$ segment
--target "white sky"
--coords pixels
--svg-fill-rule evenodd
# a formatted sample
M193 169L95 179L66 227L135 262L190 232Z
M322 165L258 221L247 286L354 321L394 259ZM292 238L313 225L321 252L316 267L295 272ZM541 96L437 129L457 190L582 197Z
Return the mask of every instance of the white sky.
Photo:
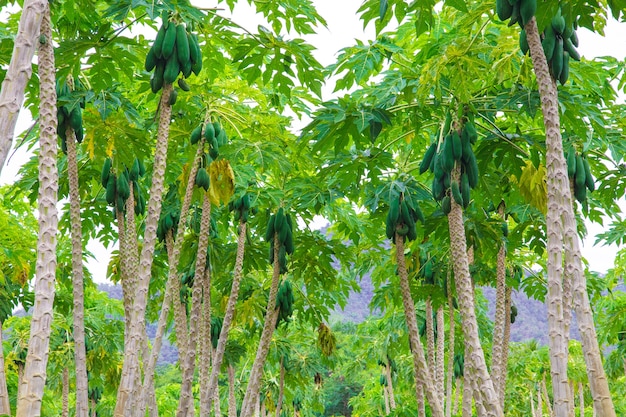
M314 0L317 11L327 20L328 28L322 28L316 34L307 36L307 40L319 49L314 53L316 57L324 66L333 63L340 49L354 44L355 39L367 40L375 37L372 23L364 31L363 26L356 13L363 0ZM606 38L585 30L579 30L580 46L578 50L585 58L590 59L594 57L610 55L622 59L626 58L626 24L613 21L606 27ZM592 270L603 272L612 267L617 247L613 246L594 247L595 235L603 231L603 226L594 224L588 224L589 237L583 242L583 254L588 261ZM98 242L89 242L88 249L95 253L98 259L87 264L96 282L106 282L106 268L110 253ZM0 185L13 182L19 168L28 156L21 148L10 159L0 175ZM251 7L245 2L240 2L235 11L236 21L254 32L258 24L262 22L262 16L255 16ZM23 111L18 120L17 133L27 129L31 121L29 116ZM333 87L332 83L324 89L324 99L329 99ZM222 14L229 14L226 9Z

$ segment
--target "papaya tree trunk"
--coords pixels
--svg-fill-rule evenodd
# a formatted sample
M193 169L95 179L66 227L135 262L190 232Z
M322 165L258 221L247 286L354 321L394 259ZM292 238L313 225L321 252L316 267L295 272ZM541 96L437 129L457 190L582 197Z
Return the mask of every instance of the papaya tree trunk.
M449 335L448 346L449 346L447 375L446 384L446 417L451 417L452 413L452 382L454 377L455 335L455 322L452 289L450 272L448 272L447 286L448 300L447 298L448 305L449 327ZM455 409L454 414L456 414L456 406Z
M221 417L221 408L219 390L219 386L218 389L215 390L213 400L214 398L214 403L215 417Z
M218 378L226 347L229 332L234 317L235 307L238 298L240 285L242 277L243 262L245 253L245 247L247 223L240 221L239 226L239 233L237 243L237 250L232 282L231 290L227 304L218 341L218 345L215 353L208 385L207 398L211 401L217 389L218 382Z
M504 328L503 346L501 355L500 366L501 372L500 385L499 389L502 395L501 405L504 407L506 392L506 385L508 370L508 359L510 340L510 334L511 326L510 317L505 317ZM507 286L505 292L505 311L510 313L511 309L511 287Z
M192 296L189 323L189 333L187 351L187 356L181 359L186 360L186 364L183 370L183 374L181 388L181 394L178 412L178 417L184 417L187 413L190 407L193 407L192 394L192 386L195 369L199 322L201 314L202 302L203 283L205 275L211 220L211 203L207 193L204 194L200 230L196 260L194 282L192 288Z
M203 279L203 293L201 322L200 335L199 371L200 399L200 416L208 415L210 410L210 402L208 397L210 372L210 366L213 359L210 334L211 320L211 299L210 295L211 279L210 264L206 269Z
M531 388L529 391L529 396L531 412L531 416L533 417L537 417L534 400L534 394L531 386Z
M478 327L475 310L474 289L470 274L462 207L452 200L452 208L448 215L451 252L453 262L455 281L462 320L465 340L469 356L465 356L465 364L471 363L471 368L477 373L470 378L479 384L478 389L487 410L487 415L491 417L499 417L504 416L497 397L492 379L487 370L484 352L478 334ZM457 181L460 173L458 166L453 172L453 181ZM468 377L467 371L464 376Z
M284 361L284 357L281 357L280 363L279 384L279 389L278 396L275 413L275 417L280 417L281 412L284 398L284 382L285 374Z
M0 416L7 415L11 415L10 401L9 400L7 384L6 380L5 365L3 350L2 346L3 346L2 332L3 322L4 321L0 320Z
M72 278L73 296L73 324L76 388L76 417L88 417L89 406L88 401L88 387L86 363L85 331L84 324L84 285L82 231L80 208L80 201L77 156L77 143L74 130L69 126L66 133L69 192L72 251Z
M585 408L584 393L584 389L583 385L580 381L578 384L579 410L579 412L581 417L585 417Z
M55 66L49 7L45 6L41 23L41 33L47 40L39 47L40 111L39 191L38 205L39 223L36 269L34 289L35 299L31 321L30 336L23 378L20 383L20 389L16 417L34 417L40 415L42 398L46 379L46 368L48 359L51 324L53 320L53 305L55 290L57 227L58 222L56 205L58 188L56 95L55 84Z
M504 236L500 244L500 246L497 257L496 282L496 303L492 347L492 371L493 381L500 407L504 409L504 394L502 380L504 371L502 357L505 347L505 329L506 321L510 319L510 310L506 310L506 244ZM505 222L503 204L499 204L498 210L501 220Z
M153 169L152 181L145 222L144 244L141 252L137 282L129 329L128 343L125 343L124 361L120 383L118 387L117 399L114 413L114 417L123 417L131 396L135 390L135 386L139 372L138 353L141 348L142 335L145 334L145 312L147 304L148 292L155 246L157 224L160 216L163 194L169 131L169 125L171 118L171 107L168 103L172 88L172 84L166 84L163 88L159 106L160 113ZM181 218L183 218L181 209Z
M436 369L436 377L435 379L442 408L445 408L444 374L445 337L445 329L443 305L442 305L437 308L436 316L437 328L436 346L437 344Z
M453 406L452 410L452 414L456 416L458 412L459 403L461 402L461 398L463 391L463 379L461 378L457 378L455 382L455 397Z
M540 386L537 386L537 416L539 417L543 417L543 401L542 397L541 390Z
M462 401L462 417L472 417L472 409L473 391L471 379L472 375L470 371L470 364L469 362L470 358L469 354L470 350L469 346L465 343L464 354L464 369Z
M261 379L266 358L269 351L271 340L277 321L280 310L276 306L276 299L280 275L279 260L279 250L280 244L278 234L274 235L274 258L272 279L264 324L255 359L251 370L246 392L244 396L241 413L244 416L251 415L259 392ZM220 342L222 342L221 337L220 333Z
M425 403L424 390L422 385L418 384L416 388L417 404L418 417L426 417L426 410Z
M419 337L419 333L417 325L415 307L413 299L410 290L404 252L404 238L396 233L395 238L397 263L406 322L408 328L410 344L413 359L416 396L419 404L420 391L423 387L427 399L434 417L443 417L444 415L433 379L425 358L422 344Z
M165 288L165 293L159 317L153 348L144 371L144 379L141 399L138 409L138 416L144 417L148 392L153 389L155 369L160 350L171 303L180 303L180 281L178 277L178 266L185 229L185 224L191 202L196 175L203 150L204 139L201 139L193 162L190 171L180 211L180 219L175 240L172 243L172 230L166 234L166 243L168 254L168 277ZM176 314L176 304L174 308L175 316L178 316L176 331L178 341L182 343L185 349L187 333L186 317L182 316L186 322L180 323L182 314ZM166 105L171 116L171 106L165 102L166 89L165 87L161 101L161 106ZM158 202L160 211L163 189L163 176L159 185L161 195ZM153 250L156 237L156 226L161 211L156 216L152 250ZM145 286L146 290L149 283L149 278L147 282L141 280L137 281L137 286ZM166 125L161 115L162 126L159 130L160 136L163 128L169 130L169 124ZM145 335L145 320L142 319L142 327ZM152 203L152 196L153 190L151 189L149 208ZM167 97L171 92L171 84L167 89ZM146 219L146 236L148 232L148 217ZM142 260L145 252L145 242L142 254ZM142 309L145 315L145 301ZM183 333L185 335L180 338L179 333ZM167 147L167 136L165 142ZM153 189L155 180L153 178ZM181 348L179 344L179 353Z
M392 375L392 371L389 359L386 364L385 369L387 381L387 390L389 394L389 403L391 410L395 410L396 408L396 404L393 386Z
M0 92L0 173L1 173L11 147L17 121L24 99L25 88L32 74L32 61L36 49L39 45L40 27L44 14L49 12L48 0L25 0L23 6L9 66L5 75ZM47 41L52 42L51 36Z
M228 412L228 417L237 417L237 408L235 392L235 370L233 364L229 363L227 368L228 376L229 387Z
M433 314L432 301L430 297L428 297L425 302L425 319L426 331L427 353L427 364L430 371L431 377L434 384L437 389L435 381L436 381L435 348L434 326L433 324Z
M569 407L569 397L567 393L567 352L570 332L563 332L570 326L564 313L569 314L571 308L567 292L572 284L567 278L573 278L574 309L576 313L587 372L595 410L600 417L615 417L615 413L598 343L582 267L582 260L574 216L560 129L559 105L556 84L551 78L539 35L536 21L533 17L525 26L535 74L537 79L546 134L546 155L548 206L547 220L548 240L548 296L549 336L551 352L551 368L553 384L555 411L556 415L567 415ZM566 270L562 270L564 251Z
M66 367L64 367L62 377L62 411L61 413L62 417L69 417L69 369Z
M385 415L389 415L390 413L389 394L386 386L384 385L382 385L382 389L384 402L385 408Z

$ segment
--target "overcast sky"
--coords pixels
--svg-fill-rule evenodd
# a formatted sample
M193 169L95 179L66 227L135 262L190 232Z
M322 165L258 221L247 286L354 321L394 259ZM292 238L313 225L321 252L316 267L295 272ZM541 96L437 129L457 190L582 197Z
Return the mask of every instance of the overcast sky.
M372 23L365 30L356 13L363 0L314 0L319 13L326 19L329 27L320 29L316 34L307 36L307 40L317 47L316 57L324 66L333 63L340 49L354 44L354 39L367 40L375 37ZM613 21L606 27L606 38L583 29L579 30L580 46L578 50L584 58L591 59L598 56L612 56L622 59L626 58L626 24ZM612 266L617 247L593 247L596 234L603 231L603 225L588 224L589 238L583 242L583 254L589 262L591 270L604 272ZM106 266L108 262L108 252L98 242L91 242L87 248L98 255L98 262L89 262L88 266L97 282L105 281ZM263 22L262 17L255 15L252 8L245 2L240 2L234 12L237 22L254 32L258 24ZM0 184L12 183L20 166L28 157L23 150L18 150L3 169L0 178ZM27 129L32 121L23 111L18 121L17 133ZM329 99L333 87L332 83L324 89L324 99ZM226 9L222 14L230 14Z

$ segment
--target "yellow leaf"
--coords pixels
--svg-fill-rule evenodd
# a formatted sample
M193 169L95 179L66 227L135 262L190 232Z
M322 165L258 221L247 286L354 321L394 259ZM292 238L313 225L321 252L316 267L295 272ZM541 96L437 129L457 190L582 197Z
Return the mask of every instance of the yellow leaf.
M209 193L209 197L212 204L219 205L222 203L227 204L230 200L234 193L234 184L235 182L234 173L228 160L222 159L217 161L212 162L209 167L210 184Z

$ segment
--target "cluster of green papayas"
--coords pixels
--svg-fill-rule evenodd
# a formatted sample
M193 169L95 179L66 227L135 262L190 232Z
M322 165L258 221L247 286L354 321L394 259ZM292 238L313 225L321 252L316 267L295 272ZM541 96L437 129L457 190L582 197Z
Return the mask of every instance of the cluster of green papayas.
M450 212L452 197L456 203L465 208L470 204L470 189L477 187L479 175L477 161L472 148L478 137L476 130L472 122L467 119L460 130L450 129L450 123L446 122L444 129L445 135L441 144L435 142L430 145L420 165L420 174L430 170L434 175L432 186L432 193L435 199L441 202L443 211L446 215ZM460 164L461 174L458 182L451 180L451 174L456 164Z
M270 243L269 248L269 261L273 266L274 260L274 253L275 235L278 236L279 249L278 260L281 275L288 271L287 266L287 260L286 255L290 255L294 252L293 229L293 225L291 217L288 212L287 214L282 207L277 210L276 214L270 216L265 235L265 240Z
M567 24L559 9L557 14L552 18L551 23L544 31L542 35L542 45L549 67L552 78L563 85L567 82L569 75L569 64L570 58L576 61L580 61L580 56L576 49L578 46L578 38L575 29L575 23Z
M425 284L435 285L438 277L438 271L436 267L436 258L428 253L424 251L420 251L419 259L420 261L420 267L417 273L417 277L423 278Z
M245 194L237 199L230 201L228 207L229 211L234 211L234 220L237 222L242 221L240 222L246 223L248 220L250 215L253 215L257 213L256 207L253 207L249 194Z
M126 201L130 196L130 187L133 186L134 196L134 210L136 215L145 214L146 202L138 181L145 173L145 168L141 160L136 157L130 170L126 167L123 168L122 172L119 176L112 172L112 162L111 158L106 158L103 164L101 175L101 184L106 189L105 198L108 204L115 206L119 212L125 212L126 208Z
M165 11L162 15L163 22L151 47L146 57L145 68L148 72L154 71L150 81L151 89L155 94L166 84L173 84L181 72L184 78L178 79L178 86L184 91L190 91L185 79L190 77L192 73L198 75L202 67L202 55L197 36L189 31L183 22L169 21L169 16ZM177 92L174 88L170 97L169 104L172 105L176 102Z
M276 306L279 310L279 314L277 322L277 327L282 321L289 322L293 313L293 305L294 301L295 301L291 283L288 279L285 279L280 285L278 289L276 302Z
M425 220L422 212L417 202L407 198L404 193L400 193L397 197L392 199L386 220L386 236L395 243L396 234L411 241L415 240L417 236L416 221L424 222Z
M509 26L511 26L517 23L523 28L532 18L535 15L537 7L537 0L496 0L496 12L500 20L505 21L510 19Z
M198 144L203 137L205 142L209 145L209 155L213 161L219 157L219 148L228 142L228 137L226 132L220 124L221 123L217 122L202 124L198 125L191 133L190 138L190 143L194 145Z
M595 181L591 172L589 163L585 154L579 154L572 145L568 151L566 157L568 176L573 185L574 197L581 203L586 201L587 190L592 193L595 189Z
M56 86L57 102L57 134L61 140L61 148L63 153L67 153L67 146L66 139L67 129L70 128L74 131L77 143L82 143L84 135L82 111L85 107L85 100L83 96L78 102L71 100L71 92L67 83L61 80L57 80ZM82 90L82 84L76 78L75 83L77 90ZM61 104L66 101L72 104Z
M223 324L223 319L220 317L212 317L211 320L210 331L211 335L211 342L214 349L216 349L218 345L219 339Z

